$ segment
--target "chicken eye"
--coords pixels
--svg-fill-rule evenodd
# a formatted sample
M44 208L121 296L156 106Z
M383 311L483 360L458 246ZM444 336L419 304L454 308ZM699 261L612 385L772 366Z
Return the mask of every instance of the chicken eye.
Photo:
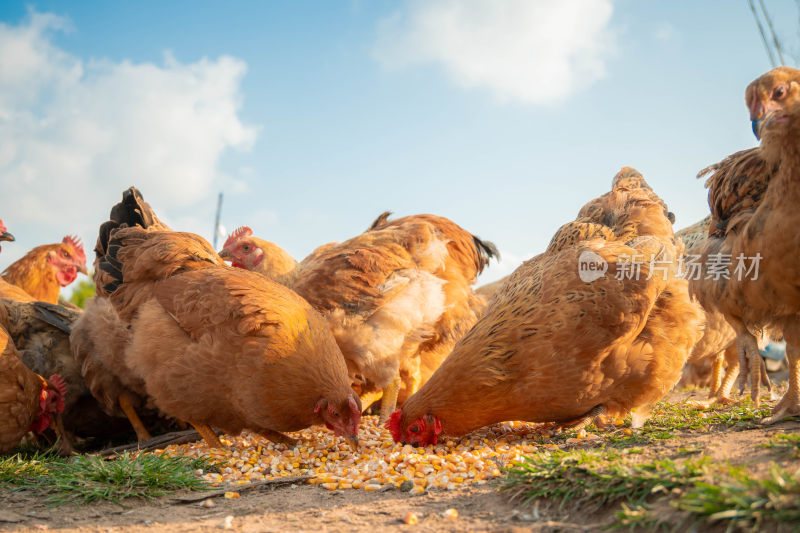
M779 86L774 90L773 95L773 99L780 99L784 97L785 93L785 87L783 86Z
M65 251L62 251L62 253L63 257L68 258L70 257L69 253Z
M250 251L250 245L246 244L242 246L243 251L248 252Z
M414 425L409 428L410 431L414 433L418 433L420 430L419 426L418 425Z

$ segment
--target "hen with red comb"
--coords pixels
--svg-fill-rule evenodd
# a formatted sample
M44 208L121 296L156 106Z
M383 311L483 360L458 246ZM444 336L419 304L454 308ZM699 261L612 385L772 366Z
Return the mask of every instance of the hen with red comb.
M251 227L243 226L233 231L229 236L219 254L225 261L230 261L232 266L259 273L287 287L291 287L297 275L298 263L294 258L276 244L253 236Z
M58 303L61 287L67 286L76 279L78 273L87 274L86 257L81 241L77 237L67 236L60 243L37 246L20 259L8 266L2 274L2 279L6 282L19 288L36 300L54 304ZM18 299L15 294L8 294L0 288L0 297Z
M418 445L434 444L441 435L458 436L503 421L555 422L565 426L584 426L603 413L612 416L633 414L634 427L645 422L651 406L667 394L677 380L691 348L701 335L699 310L690 302L686 280L676 278L678 252L667 208L633 168L624 168L612 182L612 191L583 206L577 219L560 227L545 252L522 264L497 291L481 319L459 342L431 378L393 414L387 425L395 440ZM634 257L646 257L639 276L617 276L622 264ZM596 278L588 278L578 267L589 258L608 267ZM661 271L650 270L652 264L660 265Z

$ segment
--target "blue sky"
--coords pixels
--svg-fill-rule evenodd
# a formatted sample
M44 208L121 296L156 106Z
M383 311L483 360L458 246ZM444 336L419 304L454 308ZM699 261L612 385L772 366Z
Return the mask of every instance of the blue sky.
M557 227L573 218L583 203L608 190L612 176L625 164L638 168L676 214L679 229L707 215L706 193L696 171L730 153L755 145L743 99L745 85L771 68L746 1L575 0L570 2L434 0L423 1L173 2L2 2L0 17L0 217L19 240L0 252L0 269L36 245L76 232L92 247L98 227L124 188L134 183L174 227L211 237L217 192L225 192L222 220L228 231L244 224L301 258L319 244L359 234L384 209L400 215L428 212L449 217L470 231L495 242L507 259L481 279L485 282L510 272L522 259L543 250ZM799 51L797 3L787 0L765 0L792 66Z

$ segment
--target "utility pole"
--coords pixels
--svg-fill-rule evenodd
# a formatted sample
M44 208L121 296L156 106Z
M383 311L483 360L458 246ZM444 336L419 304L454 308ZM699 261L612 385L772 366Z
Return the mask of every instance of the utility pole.
M217 206L213 234L213 247L216 251L217 247L218 237L220 224L221 210L223 199L223 194L221 191L218 196Z

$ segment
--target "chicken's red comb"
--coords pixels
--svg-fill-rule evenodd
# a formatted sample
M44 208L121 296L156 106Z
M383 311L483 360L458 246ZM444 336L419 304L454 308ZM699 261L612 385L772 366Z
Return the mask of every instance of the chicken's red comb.
M3 222L1 218L0 221L0 233L7 232L7 228L5 227Z
M243 226L238 228L232 232L224 243L223 248L226 248L240 239L244 237L251 236L254 234L251 228L247 226Z
M385 424L385 428L389 430L395 442L401 442L402 437L402 433L400 425L401 424L402 410L399 409L392 413L389 419Z
M68 236L63 237L62 244L71 246L75 251L76 258L85 264L86 258L83 246L80 238L76 236Z

